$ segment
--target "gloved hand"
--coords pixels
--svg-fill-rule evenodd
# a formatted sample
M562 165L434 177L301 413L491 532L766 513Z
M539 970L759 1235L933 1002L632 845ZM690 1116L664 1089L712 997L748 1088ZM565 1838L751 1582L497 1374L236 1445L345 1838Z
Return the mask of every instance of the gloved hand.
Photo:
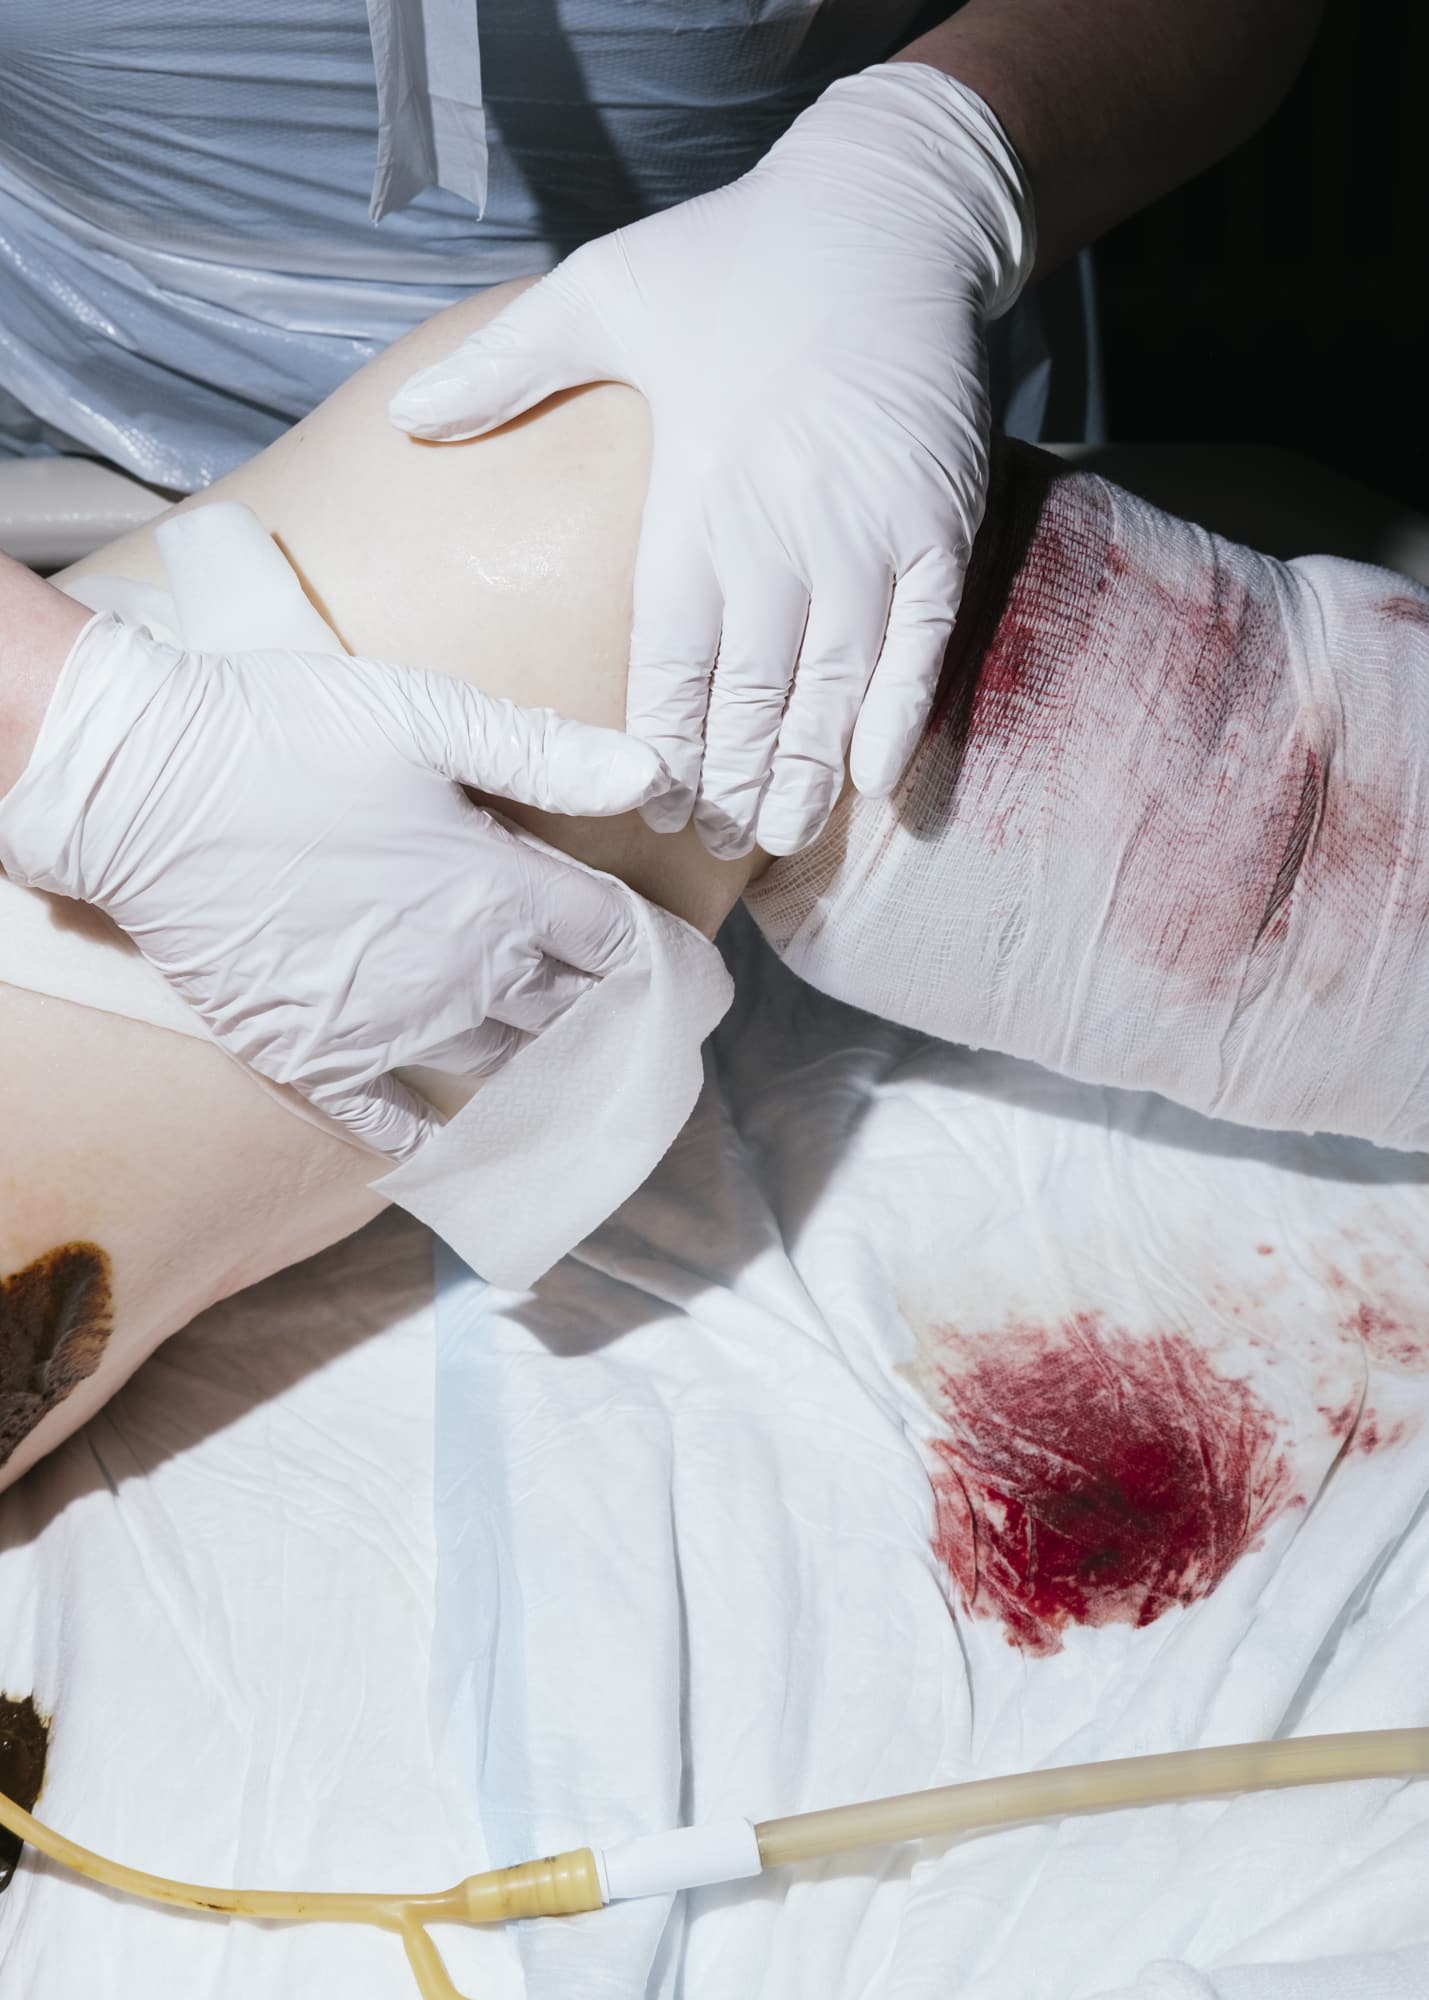
M603 816L638 807L667 779L653 750L631 738L490 698L453 679L364 660L273 651L224 656L183 652L104 615L79 632L57 681L26 769L0 803L0 864L13 879L103 908L202 1017L220 1045L267 1077L291 1086L368 1147L405 1159L436 1121L390 1071L412 1063L483 1075L558 1016L632 946L626 906L616 890L500 824L465 798L462 783L552 811Z
M653 411L653 457L636 570L627 727L659 749L676 783L644 810L651 827L669 831L693 815L707 848L719 855L795 852L819 833L842 787L846 756L860 791L883 796L894 788L925 723L984 500L989 416L982 321L1010 307L1032 267L1034 233L1026 178L998 123L978 96L931 67L895 62L832 85L753 170L735 183L583 247L443 361L412 376L389 406L393 423L426 439L476 437L573 383L614 378L641 389Z

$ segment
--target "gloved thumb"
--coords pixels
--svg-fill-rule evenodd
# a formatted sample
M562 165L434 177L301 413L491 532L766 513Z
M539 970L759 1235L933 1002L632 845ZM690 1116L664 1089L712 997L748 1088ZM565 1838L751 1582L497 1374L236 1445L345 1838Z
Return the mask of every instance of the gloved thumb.
M565 719L548 709L529 708L485 694L463 682L442 675L414 674L410 720L417 747L430 768L459 783L556 814L604 817L638 809L669 788L670 774L656 749L621 731Z
M344 1128L348 1136L369 1149L388 1155L396 1164L407 1160L441 1124L431 1110L393 1074L387 1074L361 1085L322 1084L310 1087L296 1085L315 1107Z
M451 441L472 438L499 427L562 389L604 377L606 358L594 346L594 322L563 265L524 293L479 332L468 337L452 354L408 377L390 401L387 414L394 426L420 438Z

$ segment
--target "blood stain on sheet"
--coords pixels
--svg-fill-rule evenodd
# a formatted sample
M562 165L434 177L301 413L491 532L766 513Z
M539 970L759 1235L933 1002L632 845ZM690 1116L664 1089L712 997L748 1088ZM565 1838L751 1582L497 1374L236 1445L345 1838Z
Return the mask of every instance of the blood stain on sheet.
M1087 1311L1051 1327L1019 1320L973 1337L952 1325L932 1328L934 1398L943 1433L929 1442L942 1467L933 1477L936 1506L935 1550L971 1611L1000 1618L1009 1643L1034 1656L1057 1652L1067 1625L1149 1624L1170 1608L1207 1597L1279 1512L1298 1504L1274 1417L1246 1382L1217 1374L1200 1348L1180 1332L1136 1337Z
M1358 1400L1353 1398L1343 1404L1336 1406L1321 1404L1317 1406L1318 1412L1325 1422L1332 1435L1341 1436L1351 1431L1356 1425L1360 1406Z
M1381 1413L1370 1407L1363 1407L1356 1398L1338 1406L1319 1404L1317 1408L1332 1436L1342 1439L1341 1451L1348 1455L1370 1456L1398 1445L1417 1433L1420 1426L1416 1420L1406 1416L1390 1424Z
M1379 1451L1391 1448L1403 1442L1418 1426L1403 1418L1391 1426L1385 1427L1383 1418L1373 1411L1367 1411L1362 1417L1351 1441L1351 1449L1367 1456Z
M1413 1318L1386 1305L1363 1302L1341 1322L1346 1331L1358 1335L1371 1359L1404 1368L1421 1368L1429 1363L1429 1316L1423 1313Z
M32 1812L43 1786L49 1742L49 1722L38 1710L31 1695L22 1700L0 1695L0 1792L27 1812ZM8 1887L22 1851L22 1840L8 1829L0 1828L0 1894Z
M35 1426L99 1365L112 1328L112 1282L108 1253L91 1242L77 1241L55 1249L0 1282L0 1467Z

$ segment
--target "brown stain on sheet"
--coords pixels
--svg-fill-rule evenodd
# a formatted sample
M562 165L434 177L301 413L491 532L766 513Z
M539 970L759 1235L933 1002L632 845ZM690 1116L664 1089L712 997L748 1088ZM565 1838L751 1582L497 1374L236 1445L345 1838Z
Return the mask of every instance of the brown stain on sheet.
M112 1274L108 1253L92 1242L76 1241L52 1250L8 1278L0 1279L0 1466L4 1465L24 1438L98 1366L112 1329Z
M32 1695L19 1700L7 1695L0 1697L0 1792L27 1812L32 1812L44 1784L49 1740L49 1720L38 1711ZM8 1887L22 1851L20 1836L0 1827L0 1894Z

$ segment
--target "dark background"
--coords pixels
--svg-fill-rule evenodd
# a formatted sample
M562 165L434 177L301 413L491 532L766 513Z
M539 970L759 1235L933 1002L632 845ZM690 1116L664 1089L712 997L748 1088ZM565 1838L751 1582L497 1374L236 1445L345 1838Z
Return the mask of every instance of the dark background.
M1305 450L1429 514L1429 0L1330 0L1316 43L1286 100L1257 135L1230 157L1107 234L1095 247L1109 438L1122 442L1249 442Z

